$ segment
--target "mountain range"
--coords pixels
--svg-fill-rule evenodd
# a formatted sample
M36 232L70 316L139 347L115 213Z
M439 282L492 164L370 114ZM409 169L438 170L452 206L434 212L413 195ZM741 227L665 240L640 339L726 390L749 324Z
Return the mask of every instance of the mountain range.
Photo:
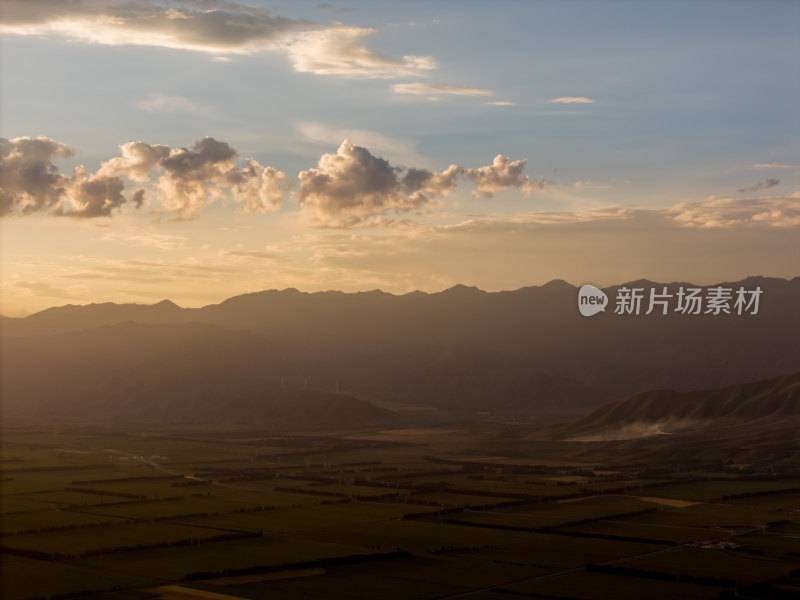
M325 393L349 404L339 425L390 422L395 416L372 405L428 404L448 411L483 412L500 415L584 414L611 401L657 388L688 392L765 379L800 370L800 280L754 277L720 286L762 290L758 314L659 314L619 315L613 311L613 299L621 287L676 291L691 284L636 281L604 289L612 303L605 312L586 318L577 311L578 288L560 280L512 291L491 293L460 285L438 293L330 292L305 293L292 289L245 294L203 308L182 308L167 300L151 305L105 303L51 308L24 318L2 318L3 409L5 418L78 415L100 418L216 419L221 414L278 418L274 407L302 397L312 403Z

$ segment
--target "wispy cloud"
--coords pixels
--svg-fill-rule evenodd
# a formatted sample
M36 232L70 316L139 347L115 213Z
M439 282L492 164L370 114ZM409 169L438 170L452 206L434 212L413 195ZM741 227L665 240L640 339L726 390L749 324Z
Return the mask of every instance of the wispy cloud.
M796 165L785 164L779 163L761 163L757 164L753 164L753 168L760 169L793 169L800 168L800 166Z
M101 236L101 240L108 241L119 241L142 246L157 248L163 250L170 250L182 246L186 238L181 236L162 234L144 231L138 232L106 232Z
M615 189L615 186L610 185L606 184L599 184L589 181L577 181L572 184L575 188L588 189L599 189L606 190Z
M135 103L135 107L140 110L147 112L166 112L189 113L200 116L209 116L214 113L211 108L191 101L185 97L177 96L171 96L160 94L154 94Z
M208 10L191 7L178 8L159 6L150 2L136 2L77 0L68 3L52 0L33 2L26 0L6 0L4 4L2 31L22 35L57 35L73 40L108 45L140 45L199 51L220 55L240 53L245 54L274 47L275 43L285 40L290 33L314 25L308 22L272 16L266 10L229 2L217 4Z
M221 251L221 255L226 256L242 257L245 258L263 260L275 260L279 258L275 254L267 252L259 251L231 250Z
M416 56L410 55L399 58L382 55L368 50L363 43L367 37L377 32L371 28L337 23L328 27L295 33L279 47L289 58L295 70L299 72L308 72L320 75L337 75L355 78L393 78L418 75L436 68L436 62L431 56Z
M81 299L80 291L85 291L85 288L78 286L71 286L67 288L56 287L44 281L17 280L10 283L16 288L24 291L31 295L36 296L69 300Z
M559 97L549 101L550 103L565 104L589 104L594 103L597 101L591 98L583 97Z
M415 82L414 83L395 84L391 86L395 93L410 95L424 95L428 96L440 94L466 96L490 96L494 94L493 90L487 88L444 84Z
M668 211L669 216L680 224L688 227L711 228L727 228L749 226L764 226L782 228L800 227L800 202L794 198L735 199L714 197L702 202L681 203L674 206Z
M515 106L516 104L517 103L506 101L489 101L491 102L486 102L487 105L500 106Z
M79 0L64 2L57 0L5 0L3 8L3 21L0 25L0 32L21 35L44 36L58 36L71 41L108 45L135 45L203 52L212 56L215 61L224 61L231 55L246 55L261 52L281 52L288 57L296 71L349 77L388 78L419 75L436 67L433 57L408 55L397 58L376 53L364 46L365 39L377 31L371 28L337 23L325 26L306 20L298 20L272 15L267 9L230 2L183 3L179 8L157 5L148 1L138 2Z
M739 189L738 192L742 193L755 192L764 189L768 189L776 186L780 184L780 180L773 178L768 179L751 186Z

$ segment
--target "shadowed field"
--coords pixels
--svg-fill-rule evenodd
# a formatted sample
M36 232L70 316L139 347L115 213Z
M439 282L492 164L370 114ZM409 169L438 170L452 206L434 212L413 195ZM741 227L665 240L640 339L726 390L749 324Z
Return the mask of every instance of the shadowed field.
M550 598L716 598L725 592L762 590L755 597L771 598L796 591L798 504L800 481L796 476L646 465L614 469L596 443L594 468L570 465L570 450L584 452L583 444L544 442L524 457L498 453L508 432L500 425L390 430L368 433L255 435L251 430L179 428L142 432L101 427L63 427L56 430L10 429L3 432L1 545L2 598L54 598L68 594L105 600L133 598L475 598L541 597Z

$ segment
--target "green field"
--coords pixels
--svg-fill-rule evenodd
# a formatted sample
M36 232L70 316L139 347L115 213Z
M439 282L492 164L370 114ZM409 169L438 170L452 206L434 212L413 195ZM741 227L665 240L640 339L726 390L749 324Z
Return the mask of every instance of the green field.
M161 597L155 587L173 585L240 598L438 598L457 595L476 600L524 597L599 599L717 598L720 593L756 583L787 581L798 565L800 480L785 475L751 480L732 473L665 472L636 475L609 468L606 473L548 465L558 461L560 446L545 443L540 465L524 466L448 462L449 457L475 454L477 445L496 435L488 425L475 429L420 430L319 437L297 435L265 436L246 430L163 429L154 433L72 428L50 431L16 429L3 434L0 462L0 597L15 600L71 595L99 600L143 600Z

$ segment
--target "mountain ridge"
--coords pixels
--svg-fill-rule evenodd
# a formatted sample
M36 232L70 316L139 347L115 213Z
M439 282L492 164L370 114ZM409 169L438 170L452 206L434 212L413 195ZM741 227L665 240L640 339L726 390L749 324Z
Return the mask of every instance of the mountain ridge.
M182 308L167 300L150 305L100 303L95 305L55 307L22 319L2 320L4 364L12 364L14 352L41 335L40 346L60 343L45 339L50 336L128 322L163 327L194 323L258 335L280 356L302 363L304 372L331 391L335 381L347 382L347 390L357 397L388 402L420 403L449 408L460 406L466 410L538 412L563 408L565 413L588 412L604 402L652 389L700 390L767 378L800 370L800 323L795 314L800 302L800 277L786 279L755 276L739 282L712 285L763 287L758 315L683 315L679 314L619 315L610 310L590 318L582 317L577 310L577 288L560 279L511 291L485 292L469 286L457 286L435 293L412 292L401 296L382 292L301 292L293 288L243 294L200 308ZM685 283L658 284L651 287L674 290ZM124 336L110 342L107 348L128 343ZM622 285L637 285L635 281L604 289L611 295ZM440 360L444 353L451 353L449 363Z
M183 311L200 311L219 306L239 299L280 295L299 297L349 296L354 297L370 295L377 295L394 298L425 297L462 293L478 293L491 296L506 295L531 290L543 290L557 288L566 288L577 291L579 287L564 280L556 278L538 286L524 286L511 290L486 291L476 286L457 284L437 292L427 292L419 290L397 294L379 289L350 292L331 289L305 292L293 287L281 289L273 288L239 294L226 298L219 302L196 307L183 307L166 298L154 303L117 303L109 301L84 304L69 304L50 307L21 317L11 317L0 314L0 319L16 322L24 321L33 318L37 319L62 312L73 312L83 309L116 307L120 309L128 308L133 309L155 308L164 309L179 309ZM738 285L770 283L792 283L800 281L800 276L785 278L752 275L740 280L701 285L683 281L659 282L644 278L601 287L602 291L615 290L624 287L648 286L653 287L671 287L680 286L706 289L719 286L734 287Z
M800 371L776 377L708 390L681 392L668 389L652 390L635 394L603 406L583 416L561 429L559 433L576 441L603 441L660 435L695 433L708 428L731 430L753 430L794 427L796 433L800 435Z

